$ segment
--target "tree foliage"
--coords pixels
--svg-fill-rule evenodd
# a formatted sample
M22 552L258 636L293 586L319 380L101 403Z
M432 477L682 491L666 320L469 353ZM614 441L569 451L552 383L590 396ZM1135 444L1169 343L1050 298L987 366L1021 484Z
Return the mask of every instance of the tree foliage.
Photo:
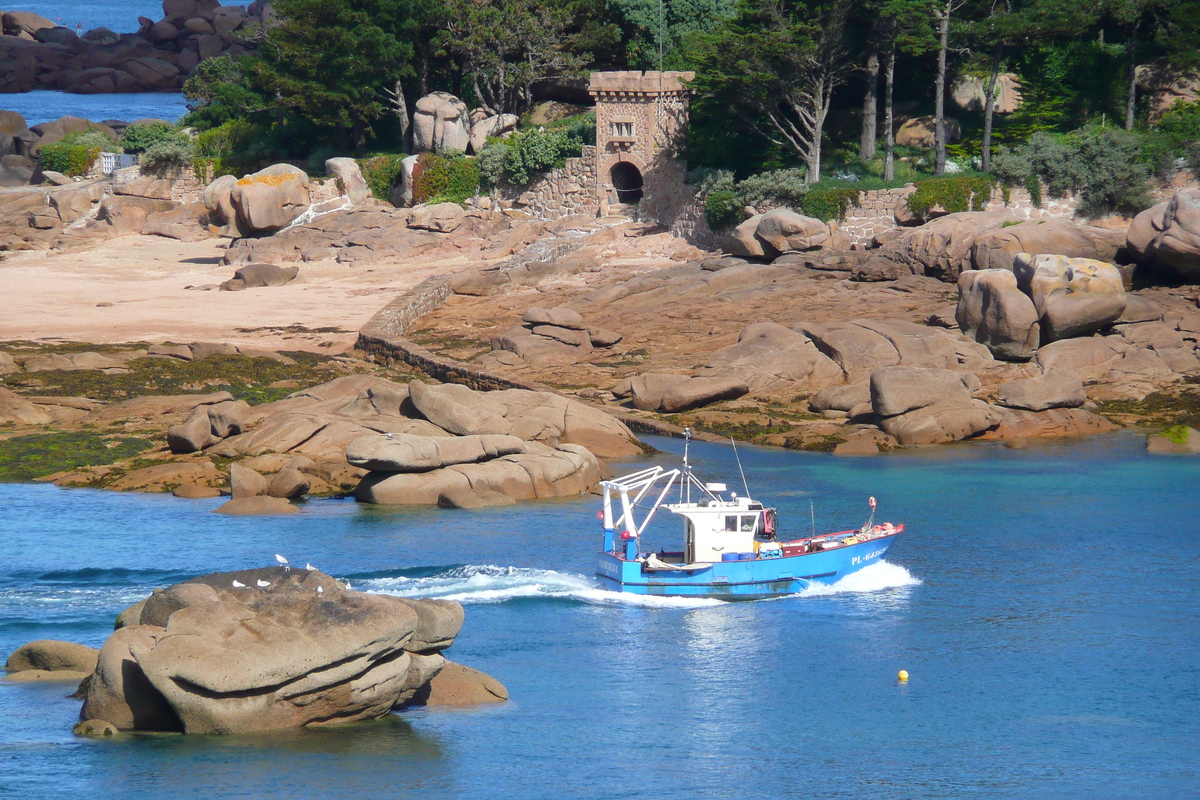
M845 36L850 0L747 0L740 8L737 15L705 38L700 55L696 89L736 113L747 113L759 118L753 129L775 145L792 151L806 164L808 182L820 180L821 144L834 90L840 86L854 67L847 58Z
M363 152L378 120L389 111L381 90L396 78L411 74L412 38L416 31L411 0L279 0L273 5L282 22L268 31L256 77L259 84L274 97L276 109L289 116L296 128L310 127L329 139Z

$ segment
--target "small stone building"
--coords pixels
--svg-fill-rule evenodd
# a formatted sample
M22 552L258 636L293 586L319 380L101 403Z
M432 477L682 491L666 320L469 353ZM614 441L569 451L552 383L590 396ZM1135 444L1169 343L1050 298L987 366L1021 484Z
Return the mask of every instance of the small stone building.
M678 158L686 141L688 104L691 91L682 83L694 78L694 72L664 71L617 71L590 73L589 92L596 102L596 193L601 216L607 215L613 206L637 204L637 217L668 223L693 198L686 184L686 164Z

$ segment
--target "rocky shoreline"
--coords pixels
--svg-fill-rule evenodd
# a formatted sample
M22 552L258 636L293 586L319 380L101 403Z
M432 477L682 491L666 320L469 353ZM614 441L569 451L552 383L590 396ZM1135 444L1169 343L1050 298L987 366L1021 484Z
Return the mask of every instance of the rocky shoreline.
M275 292L299 282L317 264L352 282L357 270L408 273L419 263L441 258L448 265L381 308L360 330L354 351L326 359L210 341L64 349L22 344L0 354L0 445L28 435L83 436L109 441L119 453L143 443L135 458L97 460L38 474L59 484L162 491L193 497L229 493L231 513L288 513L304 495L352 494L363 502L477 507L595 490L606 459L639 453L632 430L670 433L688 425L707 435L852 456L975 438L1021 441L1107 432L1153 407L1165 424L1191 423L1192 382L1200 373L1200 314L1195 287L1177 285L1200 275L1200 190L1188 185L1135 219L1096 225L1062 219L1022 219L1009 210L910 217L871 250L850 246L834 225L784 209L752 214L724 238L724 253L701 250L654 223L623 217L570 216L546 221L491 197L398 209L371 197L353 159L330 159L324 181L285 163L203 185L187 176L126 175L7 190L0 198L8 214L0 245L10 250L80 251L122 236L217 242L231 275L193 291Z

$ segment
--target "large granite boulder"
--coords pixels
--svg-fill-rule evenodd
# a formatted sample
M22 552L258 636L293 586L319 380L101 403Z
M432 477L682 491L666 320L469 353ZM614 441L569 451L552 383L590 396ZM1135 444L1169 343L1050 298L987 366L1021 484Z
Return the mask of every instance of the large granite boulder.
M746 383L735 377L714 375L696 377L677 383L664 392L659 407L665 413L676 413L701 407L724 400L734 399L748 393L749 389Z
M45 29L52 29L56 27L55 23L44 17L32 12L20 11L1 12L3 34L16 37L24 34L32 38L34 34Z
M456 230L462 225L465 218L464 209L457 203L448 202L415 206L409 219L408 228L432 231L438 233L450 233Z
M878 368L900 364L900 355L894 345L879 333L852 322L830 322L826 323L802 323L794 326L815 344L821 352L831 359L843 370L845 382L853 383L865 378Z
M1011 381L1000 385L997 390L997 402L1001 405L1014 408L1038 411L1054 408L1078 408L1088 400L1079 374L1063 369L1053 369L1038 377Z
M89 684L80 718L106 720L121 729L164 730L214 734L250 732L300 726L340 724L382 716L409 699L439 671L444 660L439 653L453 642L463 618L461 605L449 601L408 599L351 591L321 572L283 567L207 575L187 583L204 585L175 593L163 625L139 624L121 628L101 648L96 676ZM149 601L140 614L147 616Z
M968 438L995 427L1002 421L1002 415L988 404L972 397L972 392L979 388L979 380L973 375L948 370L908 367L887 367L872 373L870 380L871 403L881 428L903 445L940 443Z
M71 134L79 134L94 131L101 133L113 141L117 141L119 137L114 129L106 125L91 122L85 119L68 115L49 122L41 123L32 126L31 130L40 137L35 148L39 150L47 145L58 141Z
M1014 259L1018 253L1059 255L1073 258L1100 259L1101 253L1095 241L1083 228L1071 221L1059 218L1030 220L987 232L977 237L972 246L972 263L975 269L1012 269Z
M1200 279L1200 188L1190 187L1179 190L1163 211L1160 231L1150 244L1146 252L1156 265L1172 272L1181 279L1194 282Z
M38 678L62 679L79 679L95 671L99 651L95 648L71 642L54 640L38 640L23 645L12 653L5 662L4 668L10 675L19 673L36 674Z
M1053 255L1031 255L1022 253L1015 258L1013 268L1019 288L1031 298L1038 314L1042 344L1064 339L1090 335L1113 323L1120 318L1126 307L1126 296L1120 272L1113 265L1090 259L1079 259Z
M907 147L926 148L934 148L936 141L935 117L931 116L922 116L906 120L896 131L895 140L896 145ZM961 124L953 118L945 117L943 123L947 142L957 141L961 136Z
M834 361L820 351L810 339L802 334L773 322L761 322L749 325L740 332L737 344L719 350L710 357L698 375L709 377L723 376L736 379L745 384L750 392L811 392L842 380L842 370Z
M347 448L347 460L352 465L375 472L424 472L452 465L480 462L503 456L528 452L527 444L520 438L509 435L483 435L447 437L434 437L403 434L363 436L353 441Z
M1068 370L1077 374L1085 381L1100 380L1106 377L1111 369L1135 351L1134 347L1118 337L1096 337L1057 340L1039 348L1035 360L1044 373L1055 369Z
M237 215L238 227L242 232L272 232L284 227L301 215L310 206L310 197L308 177L304 171L289 164L275 164L238 180L230 190L230 201Z
M829 227L820 220L802 215L789 209L776 209L760 215L755 234L762 242L780 254L798 252L816 248L825 243L830 235Z
M1146 257L1151 244L1164 228L1165 224L1164 218L1168 203L1164 202L1155 205L1137 214L1132 221L1126 233L1126 247L1139 258Z
M507 689L496 679L478 670L447 660L439 672L408 701L407 706L440 707L464 707L505 702L509 696Z
M729 233L723 244L723 249L730 254L743 258L765 258L774 259L779 255L777 251L767 249L764 242L757 237L756 233L760 217L756 216L741 222Z
M359 205L371 197L371 191L356 160L348 157L329 158L325 163L326 174L338 180L345 191L347 199L354 205Z
M203 202L208 211L224 223L226 227L226 233L236 238L242 235L238 227L238 220L237 211L232 202L232 191L238 182L238 178L232 175L224 175L219 177L205 187L203 195Z
M1001 229L1006 224L1017 220L1008 212L961 212L946 215L930 221L919 227L906 231L888 242L878 250L880 256L908 267L913 274L935 277L947 282L955 282L962 271L973 268L972 252L975 242L989 232Z
M417 152L455 150L466 151L470 143L470 126L467 106L463 101L448 93L439 91L421 98L416 102L413 117L413 127L414 147Z
M484 393L476 392L467 387L455 384L427 385L417 379L409 383L409 399L424 418L446 431L459 436L491 434L502 435L512 432L512 424L504 418L506 411L504 405L491 399Z
M1008 361L1026 361L1032 358L1040 342L1040 328L1036 308L1028 296L1019 290L1016 277L1010 269L989 269L964 271L958 279L959 298L954 317L964 334L987 347L995 358Z
M359 485L354 494L361 502L389 505L440 505L443 497L453 500L455 494L468 490L497 492L517 500L573 496L581 494L597 485L600 478L600 464L591 452L579 445L562 444L554 448L530 445L527 453L504 456L478 463L459 464L422 473L381 472L369 474Z
M478 119L471 124L469 136L472 153L479 154L486 144L488 138L499 137L516 129L519 119L515 114L499 114Z

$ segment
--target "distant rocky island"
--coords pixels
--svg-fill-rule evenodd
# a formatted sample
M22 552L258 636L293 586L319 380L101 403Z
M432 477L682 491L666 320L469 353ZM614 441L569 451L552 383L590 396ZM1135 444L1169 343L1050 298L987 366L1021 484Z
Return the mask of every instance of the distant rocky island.
M33 12L9 11L2 14L3 33L0 37L0 93L26 92L37 88L84 94L180 90L189 73L203 60L222 55L237 56L252 51L264 25L273 19L271 3L255 1L248 6L223 6L216 0L164 0L164 17L157 22L145 17L139 18L137 32L118 33L103 27L81 32L61 26Z

